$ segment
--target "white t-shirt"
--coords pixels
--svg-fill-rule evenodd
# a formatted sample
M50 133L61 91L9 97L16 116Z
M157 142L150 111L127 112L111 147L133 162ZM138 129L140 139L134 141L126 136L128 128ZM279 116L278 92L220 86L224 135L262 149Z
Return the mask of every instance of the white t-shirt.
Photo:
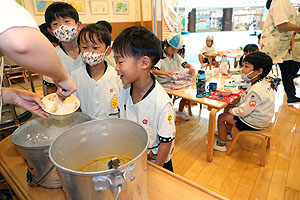
M119 85L121 82L119 77L117 73L113 67L107 66L106 71L100 79L96 81L88 75L85 65L80 67L73 71L72 70L71 76L77 84L78 89L75 93L75 97L76 95L80 101L80 106L82 113L86 114L93 119L118 118L118 117Z
M211 47L206 46L202 48L202 54L205 58L207 56L204 56L204 52L206 54L211 54L216 52L216 49L215 48L211 46Z
M274 0L269 10L263 29L260 42L261 51L264 52L271 57L274 63L282 63L286 60L292 60L292 56L289 52L291 39L292 37L293 31L287 31L279 30L276 26L286 22L289 22L296 25L296 13L295 9L289 0Z
M178 53L174 54L172 58L167 57L167 56L164 51L163 54L163 55L165 58L159 60L155 67L156 68L159 70L164 72L169 71L174 71L172 72L178 71L182 71L186 69L182 66L183 63L187 63L186 62ZM166 81L166 77L164 76L156 76L157 80L161 83L165 81Z
M237 106L229 110L232 115L237 116L246 124L251 127L259 130L267 128L273 116L275 107L275 99L273 90L268 83L264 80L260 80L260 81L249 87L241 96L240 102L237 105Z
M38 29L37 23L36 22L30 13L27 11L21 6L13 0L0 0L0 34L1 34L8 29L14 27L30 27ZM0 83L2 83L3 69L4 62L1 62L0 67ZM0 87L0 122L1 120L2 101L1 92L1 85ZM0 54L1 56L1 51Z
M85 64L82 59L80 55L75 59L74 59L69 56L62 50L60 46L57 46L55 49L59 57L61 62L66 70L69 76L70 76L72 71L80 67L81 66L85 66ZM43 79L48 82L50 83L54 83L53 79L49 77L45 76L43 76Z
M148 148L148 160L155 162L155 161L159 148L161 142L173 142L169 152L168 157L165 162L168 162L172 157L173 153L175 133L176 131L174 119L173 106L169 97L165 91L159 83L155 80L155 85L151 92L143 99L139 103L133 104L132 98L130 94L130 85L123 86L120 90L121 94L120 101L120 118L125 119L131 120L138 123L144 127L148 134L150 142Z

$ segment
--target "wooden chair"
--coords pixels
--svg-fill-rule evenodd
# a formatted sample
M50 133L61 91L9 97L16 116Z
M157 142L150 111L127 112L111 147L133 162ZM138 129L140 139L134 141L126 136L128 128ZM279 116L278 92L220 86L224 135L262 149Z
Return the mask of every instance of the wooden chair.
M271 138L274 126L274 124L272 123L270 123L269 127L263 130L259 131L252 131L248 130L240 131L234 126L233 127L232 132L235 136L233 141L229 147L226 153L226 155L229 155L233 149L240 137L241 136L243 135L248 136L252 136L257 138L261 140L261 165L264 166L265 166L266 149L270 147L270 138Z

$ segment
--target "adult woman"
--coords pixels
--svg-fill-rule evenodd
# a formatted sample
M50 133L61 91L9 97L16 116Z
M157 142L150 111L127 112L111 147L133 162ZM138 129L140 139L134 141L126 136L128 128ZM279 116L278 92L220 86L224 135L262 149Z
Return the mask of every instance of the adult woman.
M272 58L273 62L279 64L282 76L282 79L285 91L287 95L287 103L290 104L300 103L300 98L295 96L295 88L293 80L295 78L299 68L297 64L293 59L292 54L290 50L290 47L293 31L300 32L300 26L296 25L296 11L292 4L291 4L289 0L276 0L272 3L273 0L267 0L266 6L269 12L265 21L260 43L261 49L264 52Z
M55 81L59 88L57 94L63 98L73 93L76 89L76 84L67 74L50 42L39 32L36 22L30 14L22 7L12 0L0 0L0 56L5 55L18 64L27 69L52 77ZM44 106L41 100L42 96L26 91L19 90L11 88L2 88L0 95L0 99L4 103L15 104L28 110L44 118L47 118L49 114L43 111L40 107ZM0 83L2 83L2 77L3 63L0 64ZM1 110L1 101L0 102L0 112Z

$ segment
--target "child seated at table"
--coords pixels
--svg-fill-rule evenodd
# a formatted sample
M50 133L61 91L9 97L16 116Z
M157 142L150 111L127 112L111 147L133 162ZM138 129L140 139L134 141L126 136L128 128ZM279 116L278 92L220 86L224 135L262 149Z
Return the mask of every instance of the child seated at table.
M207 66L208 63L209 65L209 56L207 56L213 54L211 53L216 53L216 49L213 46L214 42L214 37L212 36L207 36L206 41L206 46L202 48L202 53L200 54L198 54L198 58L202 66L203 67ZM213 56L212 61L212 65L216 66L217 67L219 66L218 62L215 60L216 56Z
M239 67L242 67L243 65L243 61L244 57L253 52L259 51L259 49L257 45L255 44L247 44L243 49L243 54L240 58L239 63Z
M214 145L215 150L223 151L227 151L225 139L227 134L227 130L231 131L232 125L236 126L238 130L262 130L268 127L274 113L275 103L274 94L273 90L264 78L266 77L272 68L272 61L271 57L266 54L262 52L253 52L246 56L243 61L242 78L246 81L250 81L251 85L241 96L240 101L236 106L229 106L225 109L224 113L219 115L217 124L219 140L215 140Z
M183 48L183 41L182 37L179 33L175 32L171 32L173 33L170 33L166 40L163 41L162 45L163 53L162 57L159 62L155 65L154 69L152 70L153 74L157 75L157 80L161 83L167 81L167 77L171 77L175 71L183 71L186 67L188 70L189 74L194 74L195 70L193 66L184 60L178 53L179 50ZM176 111L176 116L184 120L189 120L190 116L186 113L183 111L187 101L186 99L181 99L177 113Z

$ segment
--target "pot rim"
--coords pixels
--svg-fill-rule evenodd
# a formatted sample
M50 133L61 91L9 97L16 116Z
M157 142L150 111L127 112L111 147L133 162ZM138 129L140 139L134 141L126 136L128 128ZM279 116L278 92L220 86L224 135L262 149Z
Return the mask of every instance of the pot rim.
M57 137L52 143L50 146L49 151L49 156L51 161L55 166L56 167L68 173L73 175L92 176L103 174L109 174L119 170L125 168L133 163L138 159L148 150L149 142L149 137L147 131L139 124L131 120L116 118L116 119L113 118L108 120L120 120L124 121L124 120L129 122L132 123L132 122L136 124L144 129L147 135L147 141L145 146L143 149L135 158L128 162L120 166L116 169L110 169L102 171L88 172L83 172L70 169L69 169L58 164L52 157L52 150L54 142L64 135L69 129L67 130L62 134ZM108 119L100 119L98 120L93 120L82 123L72 127L70 129L72 128L76 128L77 126L82 125L86 123L90 123L94 121L99 121L106 120Z

